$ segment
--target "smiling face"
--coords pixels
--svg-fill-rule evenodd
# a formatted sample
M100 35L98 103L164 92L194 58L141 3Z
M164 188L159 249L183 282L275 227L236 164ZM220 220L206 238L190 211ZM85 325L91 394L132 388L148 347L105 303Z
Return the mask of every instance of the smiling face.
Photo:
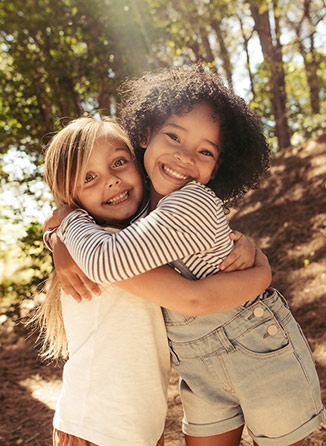
M128 148L123 142L113 139L109 140L103 137L96 141L87 164L86 173L83 183L78 187L77 196L79 202L99 223L116 224L127 221L136 213L140 206L142 201L144 189L142 177Z
M144 165L151 182L152 191L151 198L156 201L160 197L179 189L191 180L195 180L206 185L215 173L219 154L219 127L218 120L213 117L213 109L208 103L197 103L190 112L170 116L165 123L151 134L147 143L142 146L145 148Z

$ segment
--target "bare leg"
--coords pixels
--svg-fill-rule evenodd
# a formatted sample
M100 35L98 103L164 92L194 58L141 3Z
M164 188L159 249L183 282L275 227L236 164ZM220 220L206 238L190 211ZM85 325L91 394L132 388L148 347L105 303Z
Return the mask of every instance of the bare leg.
M222 434L206 437L196 437L185 435L185 442L186 446L239 446L243 429L243 426L236 429Z
M156 445L157 446L164 446L164 432L163 432L159 440Z

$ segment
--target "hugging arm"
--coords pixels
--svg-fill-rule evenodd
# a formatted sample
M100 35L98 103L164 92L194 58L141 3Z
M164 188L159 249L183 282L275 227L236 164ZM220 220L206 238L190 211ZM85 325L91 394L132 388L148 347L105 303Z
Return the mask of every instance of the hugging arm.
M271 284L271 271L267 257L257 248L254 267L245 270L230 272L222 272L196 281L188 280L167 266L160 267L130 279L114 284L144 299L174 311L189 315L202 315L227 311L234 308L261 294Z
M262 292L269 286L271 279L271 272L267 258L257 248L254 267L242 271L228 272L221 272L201 280L193 281L185 278L168 266L164 266L154 269L130 279L118 282L114 284L146 300L180 313L192 315L201 315L218 312L222 312L236 307ZM98 294L99 289L97 285L88 279L75 263L63 243L53 235L51 239L53 248L53 255L59 280L64 291L78 301L83 297L91 297L90 293Z
M119 284L123 287L149 300L177 311L192 314L206 314L207 312L224 311L229 308L228 306L234 307L257 295L265 289L270 284L270 271L267 260L265 258L265 264L259 263L259 259L264 259L264 256L258 252L257 255L255 268L247 271L237 271L233 277L231 273L221 273L217 276L208 278L203 281L198 282L190 282L178 275L173 278L173 271L166 268L162 281L165 287L155 287L159 282L159 270L157 269L141 276L138 276L131 280ZM97 227L86 219L82 226L85 231L89 227L96 228L95 235L96 242L98 242L97 231L100 230L102 236L114 240L114 236L107 233L103 234L103 229ZM84 242L95 242L92 238L84 237ZM73 221L81 223L77 212L77 220L75 214ZM161 295L163 291L167 291L165 297ZM103 259L98 257L102 264ZM94 235L93 230L91 230L91 235ZM169 286L166 287L167 282Z
M241 304L252 297L262 292L270 283L271 273L267 259L260 251L253 249L256 253L255 262L255 267L239 272L231 273L223 272L199 281L192 281L185 278L169 267L163 266L125 281L121 281L116 285L142 298L170 309L186 314L198 315L213 312L225 311ZM78 303L84 298L89 299L94 295L100 294L100 287L88 278L73 260L65 246L54 232L51 236L51 244L54 262L59 281L64 292L71 295ZM239 237L242 243L238 250L240 254L236 254L232 263L234 266L234 261L241 261L241 254L243 250L246 260L248 256L246 252L248 246L252 249L248 240L240 233L236 233L236 250ZM51 225L45 224L45 230L61 222L51 218ZM228 300L222 297L228 295Z
M108 236L107 231L103 228L89 223L94 221L84 210L76 210L65 218L58 231L58 235L65 244L75 261L92 280L99 283L115 282L127 279L168 263L196 254L210 252L211 260L206 265L212 271L216 271L218 265L227 255L233 246L229 236L230 230L220 201L209 191L201 189L199 184L189 184L187 188L168 195L161 200L157 208L146 217L139 220L112 236Z

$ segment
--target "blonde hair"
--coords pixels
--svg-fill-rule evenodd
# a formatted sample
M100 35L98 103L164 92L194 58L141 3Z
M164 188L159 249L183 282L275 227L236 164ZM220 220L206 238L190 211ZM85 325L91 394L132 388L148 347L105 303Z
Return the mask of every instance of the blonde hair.
M87 164L92 152L95 142L100 138L124 142L134 157L134 152L128 137L119 125L110 119L106 118L99 120L89 117L83 117L72 121L52 138L46 150L44 163L45 171L45 179L52 193L57 206L65 204L78 204L77 197L77 189L86 174ZM39 331L39 338L41 342L40 355L45 359L55 360L68 358L68 348L62 313L61 300L61 288L55 270L48 281L48 287L45 299L28 323L37 327Z

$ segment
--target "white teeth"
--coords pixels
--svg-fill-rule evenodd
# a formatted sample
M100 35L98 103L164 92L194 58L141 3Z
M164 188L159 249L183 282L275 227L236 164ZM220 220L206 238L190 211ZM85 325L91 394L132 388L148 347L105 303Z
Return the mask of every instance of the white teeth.
M188 179L188 176L183 175L179 173L164 165L163 168L166 172L172 176L176 177L176 178L184 180Z
M126 200L129 196L129 192L127 191L125 192L120 194L116 196L110 200L107 201L107 204L117 204L122 202Z

